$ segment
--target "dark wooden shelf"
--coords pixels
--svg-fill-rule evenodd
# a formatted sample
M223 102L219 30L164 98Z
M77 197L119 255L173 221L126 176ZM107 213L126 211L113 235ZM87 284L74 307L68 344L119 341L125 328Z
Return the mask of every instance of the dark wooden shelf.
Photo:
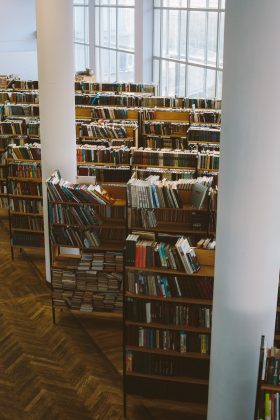
M156 267L144 268L132 266L126 266L126 270L129 271L136 271L149 272L162 274L166 274L180 276L195 276L210 277L214 277L214 267L212 266L201 266L200 270L198 272L191 274L174 270L170 270Z
M198 353L194 352L190 352L182 353L174 351L168 351L160 349L151 349L147 348L128 345L127 344L126 349L127 350L144 353L162 355L174 357L190 358L195 359L210 360L210 356L207 354Z
M150 323L130 321L126 320L125 323L126 325L137 326L148 328L162 329L167 330L181 331L190 332L201 334L211 334L211 328L196 327L181 325L170 324L164 323L156 323L152 322Z
M126 372L126 376L137 377L149 379L159 380L173 382L182 383L186 383L198 385L203 385L208 386L209 381L205 379L201 379L189 377L181 376L183 377L173 376L167 376L152 374L147 374L132 372Z
M212 306L213 302L212 300L206 299L202 299L183 297L165 297L159 296L143 295L129 292L125 292L125 296L127 297L144 300L149 300L165 302L178 303L186 304L201 305L208 306Z

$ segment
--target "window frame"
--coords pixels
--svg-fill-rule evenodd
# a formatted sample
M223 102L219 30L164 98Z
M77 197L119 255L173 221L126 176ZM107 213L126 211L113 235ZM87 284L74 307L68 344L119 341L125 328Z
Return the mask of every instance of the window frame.
M161 5L156 5L154 0L153 11L155 17L155 10L159 10L160 18L159 16L160 24L160 44L158 49L159 55L155 55L154 35L153 31L153 56L152 60L153 64L153 80L156 80L157 76L155 73L155 63L157 60L159 68L158 77L159 90L161 94L163 89L162 82L163 78L162 73L163 62L179 64L185 65L185 97L189 96L188 93L189 82L188 73L189 66L204 69L203 88L204 95L206 98L207 74L207 70L211 70L215 71L215 98L218 98L218 94L219 86L218 87L219 72L223 73L223 66L220 65L220 38L222 14L226 12L223 6L224 0L218 0L218 8L202 7L190 7L190 0L187 0L187 6L183 7L163 6L163 0L157 0ZM213 12L217 12L217 28L216 51L216 62L214 66L207 63L208 55L207 41L204 46L205 64L196 63L189 59L189 42L190 38L189 34L190 24L190 12L206 12L206 24L205 28L206 32L206 40L207 40L208 29L209 13ZM169 11L172 10L185 11L187 15L186 40L186 59L177 59L163 56L163 11L165 10ZM207 5L209 4L209 0L207 0Z

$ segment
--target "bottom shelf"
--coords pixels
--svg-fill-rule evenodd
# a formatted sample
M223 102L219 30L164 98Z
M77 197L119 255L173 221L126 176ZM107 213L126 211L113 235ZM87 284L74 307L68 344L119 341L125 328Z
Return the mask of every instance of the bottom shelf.
M181 383L194 384L199 385L208 386L209 381L205 379L200 379L189 377L172 376L168 376L152 374L146 374L134 372L126 372L126 376L130 376L143 378L152 379L163 381L174 382Z

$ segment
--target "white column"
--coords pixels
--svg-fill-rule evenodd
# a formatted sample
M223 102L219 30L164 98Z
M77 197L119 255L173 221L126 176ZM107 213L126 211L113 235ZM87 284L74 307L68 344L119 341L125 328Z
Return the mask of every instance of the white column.
M280 208L279 163L280 149L279 126L280 69L279 36L280 0L272 0L268 3L261 0L227 0L225 31L225 38L221 165L219 185L217 241L214 296L208 420L253 420L257 378L259 351L261 335L265 335L270 346L273 342L280 260Z
M73 17L73 5L71 0L36 0L37 24L38 64L40 100L40 122L42 153L42 167L44 210L45 244L46 254L46 273L47 281L50 281L50 263L47 206L45 181L55 169L59 169L63 178L73 182L76 177L76 154L75 121L74 76Z
M151 83L153 79L152 75L152 71L153 33L153 0L136 0L135 3L135 82L140 83Z

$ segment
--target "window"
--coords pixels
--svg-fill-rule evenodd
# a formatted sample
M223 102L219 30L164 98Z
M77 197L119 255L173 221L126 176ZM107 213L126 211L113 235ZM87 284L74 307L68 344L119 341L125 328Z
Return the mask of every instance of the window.
M159 84L161 95L174 95L198 98L220 98L222 93L223 48L225 0L154 0L153 74L155 83Z
M97 79L106 82L122 81L126 82L134 80L134 67L135 55L134 29L135 25L134 18L135 9L134 11L135 0L95 0L95 64Z
M74 0L74 34L75 56L75 61L76 71L84 70L89 67L89 0Z

